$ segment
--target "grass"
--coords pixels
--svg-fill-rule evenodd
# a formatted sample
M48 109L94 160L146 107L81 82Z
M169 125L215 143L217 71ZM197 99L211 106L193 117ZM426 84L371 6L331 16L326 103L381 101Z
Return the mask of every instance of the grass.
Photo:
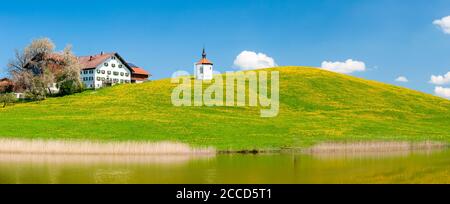
M109 141L139 141L152 142L165 141L180 142L196 146L206 147L211 146L219 150L266 149L276 149L305 147L324 142L393 141L429 141L450 142L450 101L427 94L399 87L307 67L282 67L269 69L280 71L280 107L279 116L272 118L263 118L259 117L261 107L174 107L171 103L171 93L176 84L171 84L169 78L142 84L129 84L58 98L50 98L41 102L24 103L0 109L0 137L7 138L57 139Z

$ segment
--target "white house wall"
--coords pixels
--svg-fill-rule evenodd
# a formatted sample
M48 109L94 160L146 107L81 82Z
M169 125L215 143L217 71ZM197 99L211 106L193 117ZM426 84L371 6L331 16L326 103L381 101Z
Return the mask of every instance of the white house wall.
M84 84L85 88L94 88L95 72L95 70L94 69L90 69L88 70L83 70L80 72L80 76L81 80Z
M86 74L84 74L86 70L83 70L81 76L80 74L81 79L85 85L86 88L99 88L103 87L103 80L107 81L109 78L112 82L112 84L129 83L131 82L131 72L116 56L116 59L109 58L99 65L94 69L92 69L93 73L90 73L88 69ZM85 80L87 76L89 80L85 81ZM104 64L107 63L107 66ZM115 67L112 66L115 65ZM114 74L117 73L117 75Z

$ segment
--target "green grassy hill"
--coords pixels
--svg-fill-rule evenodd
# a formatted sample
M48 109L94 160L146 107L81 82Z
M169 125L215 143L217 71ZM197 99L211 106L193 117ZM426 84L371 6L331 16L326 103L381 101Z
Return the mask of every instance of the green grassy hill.
M397 140L415 141L430 140L450 142L450 101L412 90L317 69L302 67L283 67L270 69L280 71L280 107L279 116L272 118L259 118L260 107L174 107L171 103L171 93L176 84L171 84L169 79L159 80L141 84L122 85L60 98L51 98L38 103L26 103L0 109L0 137L17 138L71 139L160 141L164 140L185 142L192 145L213 146L219 149L270 149L303 147L324 141L340 141Z

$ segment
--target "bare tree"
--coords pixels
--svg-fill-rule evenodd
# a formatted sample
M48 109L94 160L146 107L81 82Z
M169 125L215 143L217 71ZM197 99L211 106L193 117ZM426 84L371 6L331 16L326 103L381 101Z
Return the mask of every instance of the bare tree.
M8 64L10 75L12 75L16 86L16 91L25 91L27 97L37 100L45 99L46 92L49 94L53 94L50 87L55 83L56 83L60 90L60 95L66 95L82 91L83 87L80 78L81 65L80 65L77 57L73 54L71 45L69 45L61 52L56 53L54 50L55 46L50 39L46 38L33 40L31 44L26 47L23 52L16 51L15 58Z
M40 94L44 96L33 96L32 98L40 99L45 98L45 88L48 83L53 83L54 79L53 75L47 69L47 59L54 51L55 46L51 40L47 38L34 39L22 52L15 50L15 58L11 60L8 64L9 72L13 79L15 86L16 91L23 91L30 92L26 95ZM44 88L44 92L40 89ZM33 90L38 89L40 90Z
M45 62L45 58L49 56L50 54L54 52L55 45L53 43L49 38L39 38L41 39L36 39L32 41L30 45L29 45L21 52L18 50L15 51L15 58L8 63L8 67L10 72L20 72L25 70L29 70L33 71L33 74L38 75L43 73L44 66Z
M26 65L29 60L25 54L16 49L15 52L15 58L9 61L8 65L7 65L9 69L9 72L14 72L12 73L18 72L22 72L20 71L26 70Z

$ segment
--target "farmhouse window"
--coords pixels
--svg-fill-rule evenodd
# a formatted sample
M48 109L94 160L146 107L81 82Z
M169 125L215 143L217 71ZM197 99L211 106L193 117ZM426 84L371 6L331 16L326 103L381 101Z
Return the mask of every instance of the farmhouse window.
M123 79L120 79L120 83L123 83Z
M115 64L111 64L112 68L113 67L117 66Z
M129 74L127 73L125 73L125 76L129 76Z
M99 77L97 77L97 81L100 81L102 79Z
M88 73L87 70L84 70L84 74L87 74Z
M119 72L114 72L112 73L116 76L119 75Z
M101 70L101 73L104 74L105 74L105 70Z
M124 66L121 64L117 67L122 68Z
M110 75L111 73L111 71L107 71L107 74Z
M105 65L107 68L108 64L109 63L104 63L104 67Z
M97 70L97 72L99 75L101 71L99 70Z
M124 73L122 72L119 74L122 76L124 76Z
M204 66L200 67L200 74L203 74L203 67Z

